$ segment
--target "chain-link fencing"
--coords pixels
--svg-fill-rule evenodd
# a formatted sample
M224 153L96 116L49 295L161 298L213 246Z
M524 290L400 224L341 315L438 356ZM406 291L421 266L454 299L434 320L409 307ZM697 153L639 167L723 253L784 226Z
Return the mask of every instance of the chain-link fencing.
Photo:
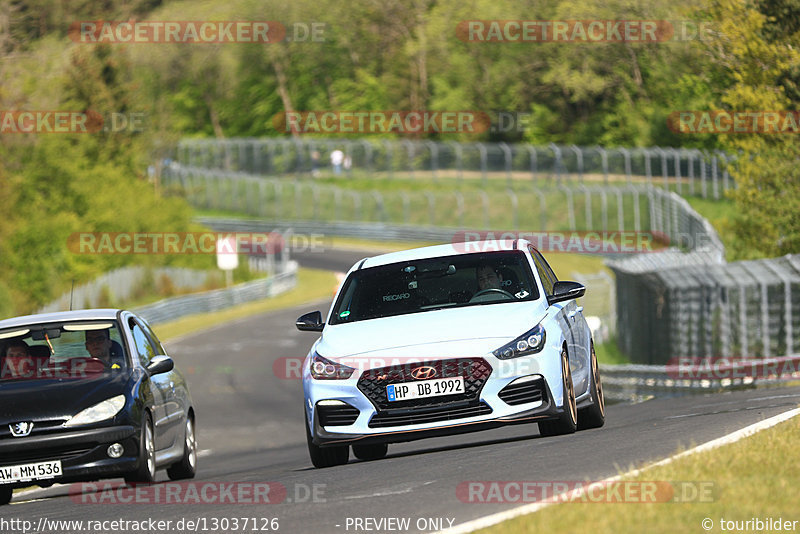
M175 159L184 166L227 171L235 171L261 176L315 177L319 176L366 177L373 180L398 177L461 181L480 180L487 186L489 181L504 180L506 187L513 189L527 181L551 183L557 185L573 183L611 185L641 183L660 186L678 193L720 199L726 190L735 186L727 168L735 157L722 152L679 148L615 148L517 144L476 142L472 143L379 139L270 138L260 139L183 139L178 146ZM342 163L332 165L331 153L340 150Z
M444 232L451 236L463 229L534 231L628 231L648 233L667 248L608 258L615 277L615 299L608 298L609 309L600 322L615 326L620 347L636 363L665 364L673 357L758 359L794 353L800 344L800 274L797 257L726 264L724 246L712 226L691 207L684 196L720 199L734 184L728 173L731 155L668 148L604 149L596 147L531 146L482 143L443 143L431 141L288 139L186 140L178 148L178 160L191 165L172 164L165 167L161 183L181 191L196 207L237 213L357 237L389 232L394 236ZM335 148L343 151L352 163L342 170L342 178L363 176L378 180L396 177L433 179L453 187L404 191L387 188L369 191L317 182L314 177L330 171L325 159ZM470 179L473 187L461 187Z

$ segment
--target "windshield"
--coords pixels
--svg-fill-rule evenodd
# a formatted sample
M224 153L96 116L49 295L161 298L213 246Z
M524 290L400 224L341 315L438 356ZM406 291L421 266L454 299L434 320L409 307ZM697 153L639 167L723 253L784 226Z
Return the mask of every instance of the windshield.
M69 379L76 380L93 378L104 374L121 372L127 368L127 359L116 321L77 321L55 324L22 326L0 331L0 382L36 380L50 380Z
M449 308L534 300L540 297L528 262L523 251L508 251L429 258L369 268L352 272L346 281L334 308L329 324L350 323L363 320Z

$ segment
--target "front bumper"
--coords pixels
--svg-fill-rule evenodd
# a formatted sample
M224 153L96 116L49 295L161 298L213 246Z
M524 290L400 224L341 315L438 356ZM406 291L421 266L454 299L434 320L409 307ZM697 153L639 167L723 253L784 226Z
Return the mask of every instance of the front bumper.
M21 487L36 485L46 486L54 483L60 483L95 480L120 476L136 469L139 455L139 443L137 431L133 426L118 426L50 433L18 438L13 437L0 440L0 467L57 460L61 461L63 474L55 478L16 482L2 486ZM120 458L110 458L107 453L108 446L114 443L123 444L124 452Z
M359 415L351 425L322 425L319 406L312 410L313 442L320 447L347 444L394 443L487 430L508 425L530 423L557 417L563 410L559 408L560 391L553 392L544 377L537 375L536 380L540 381L542 392L541 400L511 406L499 397L498 393L515 380L491 380L486 383L479 401L467 405L458 402L434 407L419 407L408 410L408 421L424 421L426 414L443 414L447 417L431 422L390 425L377 427L372 423L380 417L385 420L386 416L380 412L362 395L343 396L339 399L359 409Z

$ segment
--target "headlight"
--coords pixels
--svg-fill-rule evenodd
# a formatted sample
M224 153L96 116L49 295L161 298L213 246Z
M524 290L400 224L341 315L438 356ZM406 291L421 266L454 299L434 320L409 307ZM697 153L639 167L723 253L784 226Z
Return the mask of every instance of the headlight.
M540 352L545 344L545 330L539 323L537 326L492 353L499 359L505 360L519 357Z
M350 378L355 369L344 365L333 362L315 353L312 359L311 364L310 371L313 378L319 380L342 380Z
M88 424L110 419L119 413L125 405L125 395L119 395L99 403L80 412L66 422L62 426L69 427Z

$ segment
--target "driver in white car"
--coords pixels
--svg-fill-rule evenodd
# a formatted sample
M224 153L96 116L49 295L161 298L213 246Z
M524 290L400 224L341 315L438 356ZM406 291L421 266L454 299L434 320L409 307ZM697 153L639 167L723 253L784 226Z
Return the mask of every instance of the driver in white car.
M486 289L502 289L502 285L503 279L502 274L489 264L481 264L476 269L476 275L479 291L482 291Z

